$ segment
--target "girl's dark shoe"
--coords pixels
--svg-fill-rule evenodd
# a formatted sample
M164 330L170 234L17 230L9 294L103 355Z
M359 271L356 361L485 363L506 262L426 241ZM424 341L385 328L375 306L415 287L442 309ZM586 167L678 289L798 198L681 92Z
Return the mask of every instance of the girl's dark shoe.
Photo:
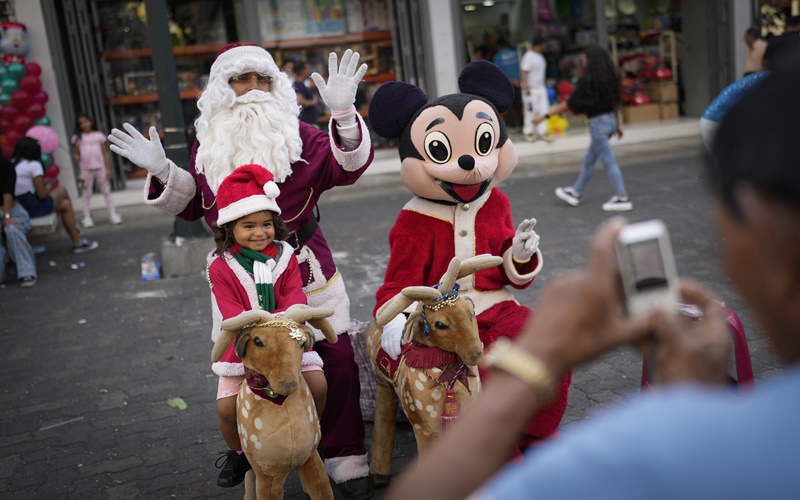
M217 482L218 486L227 488L236 486L244 480L246 472L252 468L247 458L244 453L239 454L235 451L229 451L217 459L215 466L222 469L218 477ZM219 461L224 459L221 465Z

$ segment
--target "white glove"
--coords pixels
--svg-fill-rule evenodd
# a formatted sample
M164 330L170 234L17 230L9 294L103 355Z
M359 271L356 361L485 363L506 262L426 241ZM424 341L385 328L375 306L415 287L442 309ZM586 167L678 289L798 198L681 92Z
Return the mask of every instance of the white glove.
M349 114L350 110L354 111L354 104L358 85L366 73L367 65L363 64L356 70L360 56L357 52L347 49L342 57L341 65L337 65L337 56L335 52L329 53L329 76L327 84L321 75L315 71L311 76L325 105L329 107L335 119L337 115Z
M515 235L512 241L512 255L515 260L521 263L528 262L538 249L540 238L538 234L533 229L537 222L535 218L523 220L518 227Z
M169 172L169 164L157 132L156 127L152 126L149 131L150 140L146 139L135 127L128 123L124 123L123 127L128 133L119 130L114 128L108 137L111 151L129 160L133 163L149 172L160 179Z
M384 326L381 338L381 346L386 353L394 360L397 360L401 352L401 346L405 343L402 339L403 332L406 322L406 318L404 314L400 313L393 319L389 323Z

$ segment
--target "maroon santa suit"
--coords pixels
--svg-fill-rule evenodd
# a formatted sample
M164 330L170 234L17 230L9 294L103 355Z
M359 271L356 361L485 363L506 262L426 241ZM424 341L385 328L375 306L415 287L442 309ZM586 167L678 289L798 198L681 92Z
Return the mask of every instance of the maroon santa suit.
M508 198L495 187L471 203L440 203L416 197L409 201L399 215L389 235L390 255L384 283L377 292L375 312L405 287L418 285L433 286L446 271L450 260L455 256L462 260L481 254L501 255L504 261L502 266L477 272L460 280L461 292L474 302L481 341L488 347L500 336L515 338L522 329L531 311L517 303L508 287L525 290L532 283L542 266L542 256L539 249L528 262L521 264L514 261L511 255L512 240L515 234ZM525 431L532 439L548 437L556 431L567 404L568 389L571 377L567 376L562 380L559 396L539 413ZM482 379L488 375L481 369Z

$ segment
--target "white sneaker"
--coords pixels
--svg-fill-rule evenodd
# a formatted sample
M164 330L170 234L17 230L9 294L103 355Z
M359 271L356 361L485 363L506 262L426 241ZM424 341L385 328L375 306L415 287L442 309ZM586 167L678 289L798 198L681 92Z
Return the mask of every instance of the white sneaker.
M574 207L579 205L580 201L580 195L571 187L558 187L555 191L556 196L570 205Z
M629 197L627 197L624 199L616 195L615 195L610 198L610 200L602 205L602 210L612 212L625 211L629 211L633 209L632 203Z
M122 218L117 214L116 214L110 217L110 223L114 225L117 225L122 223Z
M531 143L535 142L537 138L535 134L525 134L524 137L525 141Z
M92 218L90 217L84 217L81 222L81 225L85 228L91 228L95 225Z

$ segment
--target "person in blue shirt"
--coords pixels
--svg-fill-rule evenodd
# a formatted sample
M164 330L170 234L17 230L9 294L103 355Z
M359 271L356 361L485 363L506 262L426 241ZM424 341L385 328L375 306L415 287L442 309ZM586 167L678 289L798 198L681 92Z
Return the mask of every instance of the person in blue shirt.
M483 498L743 499L758 498L781 499L797 498L800 486L796 457L800 444L800 397L800 212L800 182L795 139L800 106L800 65L789 71L773 71L728 111L713 140L707 174L717 211L716 221L725 271L759 322L762 333L786 364L785 370L751 394L733 400L723 388L729 356L729 341L720 305L701 285L681 282L682 301L698 304L704 312L701 322L681 317L674 311L658 310L652 317L635 319L624 316L613 258L614 241L625 220L617 217L602 225L592 242L586 268L555 280L541 295L535 316L505 355L486 353L496 367L494 375L452 429L425 451L386 498ZM574 427L559 440L530 451L522 461L506 464L519 434L532 413L550 400L554 381L565 371L626 343L650 350L658 382L671 384Z
M522 95L520 83L520 67L519 56L517 52L505 38L500 38L497 43L499 49L493 58L493 63L499 67L511 80L515 90L514 102L508 111L505 121L508 127L520 127L522 124Z

